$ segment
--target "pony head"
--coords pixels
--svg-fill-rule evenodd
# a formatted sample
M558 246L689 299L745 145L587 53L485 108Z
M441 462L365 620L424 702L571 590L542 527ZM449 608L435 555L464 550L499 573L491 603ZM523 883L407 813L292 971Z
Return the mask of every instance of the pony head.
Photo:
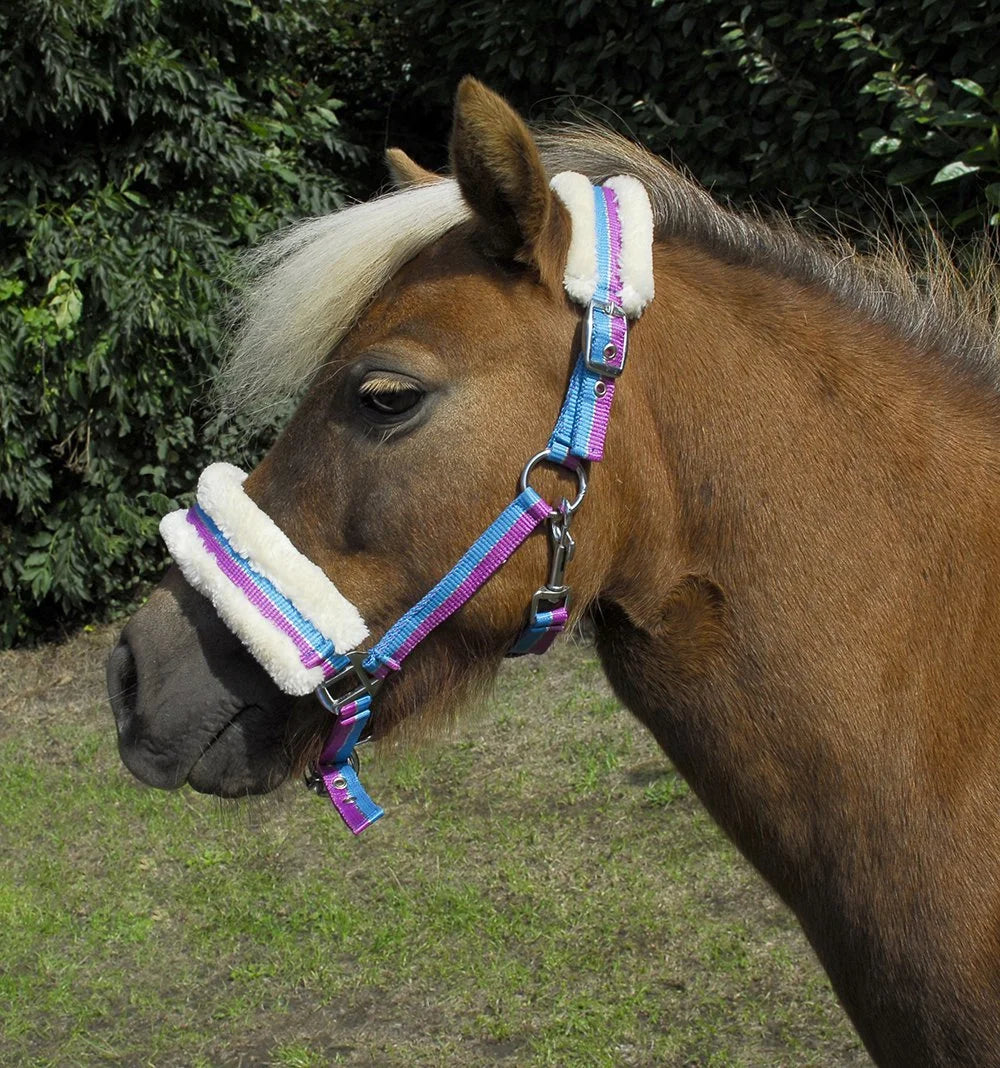
M401 188L387 197L303 225L262 252L224 387L237 403L258 405L309 382L299 409L261 464L249 477L226 463L204 471L193 508L164 518L162 533L181 569L172 569L125 631L109 663L109 682L123 760L137 776L162 787L182 784L228 796L269 790L315 755L328 722L310 692L328 676L324 663L381 634L443 576L509 500L528 456L544 448L579 350L583 328L580 306L593 298L597 277L591 184L580 174L548 175L532 133L501 99L471 79L459 88L451 146L453 178L434 177L396 150L389 164ZM376 735L448 718L489 679L525 624L526 607L548 570L548 541L540 531L451 619L420 647L380 696ZM581 521L574 610L577 616L594 600L615 555L617 525L612 494L598 489ZM620 244L630 265L620 299L633 317L652 296L649 203L633 178L621 177L615 194L640 206L626 217ZM545 466L532 475L533 486L549 501L575 497L578 474Z

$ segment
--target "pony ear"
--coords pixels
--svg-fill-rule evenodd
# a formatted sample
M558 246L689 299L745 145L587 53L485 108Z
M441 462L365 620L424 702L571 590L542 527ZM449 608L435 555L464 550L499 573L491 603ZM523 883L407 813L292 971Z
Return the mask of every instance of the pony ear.
M385 161L395 188L402 189L434 182L442 180L440 176L422 167L411 158L406 152L399 148L389 148L385 154Z
M571 234L571 220L565 208L553 194L536 145L529 130L517 113L498 95L468 75L458 86L450 146L451 166L465 200L482 223L494 252L537 267L542 281L561 292L561 278Z

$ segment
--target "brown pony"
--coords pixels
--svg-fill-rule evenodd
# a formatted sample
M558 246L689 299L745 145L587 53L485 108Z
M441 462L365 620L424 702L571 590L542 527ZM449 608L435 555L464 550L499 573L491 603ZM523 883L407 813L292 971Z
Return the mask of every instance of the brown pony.
M714 817L795 912L876 1063L900 1066L1000 1064L1000 662L1000 601L989 581L1000 573L1000 410L990 327L904 272L730 213L657 159L610 134L571 128L534 136L501 99L469 79L459 89L451 147L454 181L438 181L397 152L390 161L405 191L298 229L264 254L228 379L246 403L311 381L294 418L247 483L247 492L363 611L375 637L437 581L512 496L524 460L546 442L579 346L580 312L561 287L571 227L548 176L570 168L596 181L624 172L641 179L654 204L656 298L633 328L605 453L576 522L575 616L590 616L603 666L618 696L649 729ZM317 702L282 694L174 568L125 630L108 666L123 761L144 781L231 796L269 790L315 755L325 724ZM546 536L537 533L469 603L421 646L381 694L375 733L389 735L408 717L438 715L493 672L523 624L528 600L548 568ZM553 500L574 486L564 471L540 470L535 486Z

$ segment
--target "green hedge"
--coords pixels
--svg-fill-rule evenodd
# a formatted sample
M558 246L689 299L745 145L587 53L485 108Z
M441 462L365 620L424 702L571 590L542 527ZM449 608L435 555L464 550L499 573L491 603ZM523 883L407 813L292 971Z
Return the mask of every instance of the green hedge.
M344 195L367 196L382 182L380 150L387 141L408 147L420 161L442 167L454 86L463 73L476 73L535 119L566 118L576 107L634 133L656 151L674 157L725 199L770 204L816 217L869 223L880 211L893 219L929 218L964 238L1000 222L1000 65L995 62L1000 12L991 0L833 3L619 0L613 7L588 0L373 0L18 0L0 5L0 583L0 645L70 627L123 608L165 561L154 532L159 515L191 487L210 457L252 460L263 430L206 419L203 402L223 344L215 310L233 252L287 221L338 206Z
M409 93L414 116L403 114L395 125L401 140L433 160L457 76L472 71L537 119L571 116L574 106L633 133L655 151L679 161L718 194L737 203L768 204L796 212L871 224L879 215L929 216L938 225L967 237L1000 222L1000 62L1000 10L994 0L887 0L731 3L726 0L619 0L614 5L585 0L477 0L457 4L434 0L408 0L397 9L408 39L425 42L409 59ZM412 131L432 131L429 138L414 137Z
M325 81L310 74L314 50L338 33L324 2L214 0L111 3L88 0L21 0L0 8L0 387L0 644L59 629L122 607L165 559L155 536L157 517L194 483L197 472L214 455L237 457L255 446L244 427L206 422L200 406L219 354L218 285L234 250L290 220L339 206L344 185L335 175L355 170L361 158L337 127L339 103Z

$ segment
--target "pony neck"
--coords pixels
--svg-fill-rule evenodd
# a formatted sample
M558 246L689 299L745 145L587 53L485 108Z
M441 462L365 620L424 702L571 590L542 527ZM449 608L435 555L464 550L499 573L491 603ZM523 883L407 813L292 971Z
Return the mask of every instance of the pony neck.
M622 389L610 451L630 467L618 503L622 545L594 612L600 656L619 697L643 720L722 826L797 913L862 1036L876 1054L876 1034L911 1058L883 1063L928 1063L941 1038L922 1034L923 1018L947 1019L955 1052L998 983L996 878L979 881L983 829L997 830L1000 807L1000 671L994 670L1000 600L982 587L1000 563L997 405L984 386L932 356L919 353L825 294L684 248L656 249L656 300L633 331L631 372L642 388Z

